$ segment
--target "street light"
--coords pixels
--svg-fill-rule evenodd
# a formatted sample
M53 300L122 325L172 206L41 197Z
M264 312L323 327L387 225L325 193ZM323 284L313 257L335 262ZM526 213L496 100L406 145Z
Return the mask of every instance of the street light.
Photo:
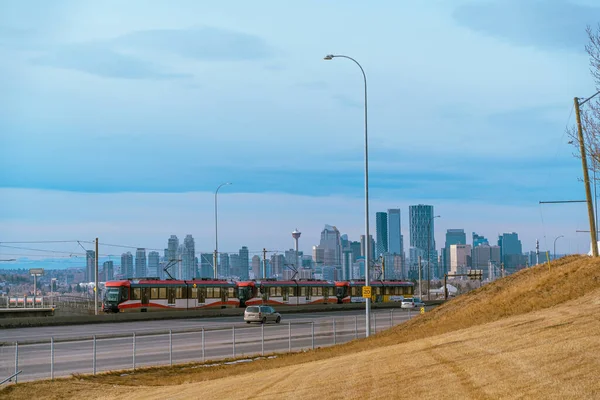
M563 236L565 235L561 235L557 237L554 240L554 258L552 259L556 260L556 243L557 239L565 237Z
M324 60L331 60L336 57L349 59L355 63L360 69L362 73L364 82L364 139L365 143L364 147L365 165L365 234L365 286L369 286L369 263L370 259L369 248L369 209L368 186L368 144L367 91L367 81L365 72L361 65L354 59L348 56L342 55L337 55L329 54L324 57ZM365 303L366 305L366 337L370 336L370 303L371 299L367 298Z
M215 250L213 258L214 272L214 279L218 279L218 264L217 260L218 254L218 230L217 207L217 196L219 189L223 186L228 185L232 185L232 183L230 182L225 182L227 183L223 183L218 186L215 192Z
M427 288L428 292L427 294L428 302L430 299L430 254L431 232L431 223L435 218L439 218L442 216L438 215L430 218L428 222L428 228L427 233L428 231L427 256Z

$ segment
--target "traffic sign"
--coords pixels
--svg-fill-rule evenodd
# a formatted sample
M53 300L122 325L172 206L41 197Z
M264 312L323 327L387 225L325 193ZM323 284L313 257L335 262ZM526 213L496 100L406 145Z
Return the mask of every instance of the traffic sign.
M365 298L371 298L371 286L364 286L362 290L362 297Z
M420 313L423 314L425 313L425 307L421 307L420 309Z

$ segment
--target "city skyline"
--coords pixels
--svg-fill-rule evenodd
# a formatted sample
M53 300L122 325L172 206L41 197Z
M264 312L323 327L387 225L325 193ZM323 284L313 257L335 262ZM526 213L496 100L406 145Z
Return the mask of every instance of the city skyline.
M303 233L299 249L309 254L325 222L356 239L364 229L362 92L360 72L352 64L322 61L329 52L345 53L361 61L369 81L370 233L376 235L376 212L398 207L403 213L404 252L408 252L408 205L432 204L439 215L433 237L439 251L446 229L464 229L492 239L505 232L518 232L525 251L534 249L536 239L549 250L555 237L565 235L557 244L558 253L587 253L590 238L576 231L589 229L584 204L539 206L540 200L578 200L584 197L580 166L564 129L573 125L572 98L592 94L595 85L588 72L585 27L600 19L600 8L594 1L554 1L537 8L535 1L443 2L313 2L298 4L229 2L225 4L185 1L175 8L167 2L68 2L59 0L49 3L12 2L0 4L0 49L6 62L0 65L2 154L0 158L0 241L94 240L143 248L163 248L163 236L176 232L193 235L198 252L214 251L213 192L222 181L234 183L219 193L219 250L232 253L245 244L251 250L269 247L285 250L294 247L288 232L297 226Z

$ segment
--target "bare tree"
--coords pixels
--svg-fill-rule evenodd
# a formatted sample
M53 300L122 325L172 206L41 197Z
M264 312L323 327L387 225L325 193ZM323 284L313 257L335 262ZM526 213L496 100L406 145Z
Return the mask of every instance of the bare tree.
M600 180L600 97L596 97L588 102L581 110L581 116L584 139L585 150L590 160L589 167L595 187L598 180ZM584 47L589 58L589 64L590 72L595 82L596 91L600 91L600 22L595 30L591 26L587 26L586 31L588 38L588 44ZM571 139L569 143L579 149L579 142L576 126L567 128L567 132ZM580 158L579 150L573 156Z

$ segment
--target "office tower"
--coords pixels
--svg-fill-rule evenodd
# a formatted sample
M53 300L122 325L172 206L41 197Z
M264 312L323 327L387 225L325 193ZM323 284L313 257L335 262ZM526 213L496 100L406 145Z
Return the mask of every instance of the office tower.
M523 255L521 242L518 238L518 234L513 232L514 233L505 233L499 236L498 241L498 246L500 247L501 255L501 260L504 264L505 273L513 273L525 266L526 257Z
M103 264L103 279L101 279L105 282L110 281L114 279L114 262L109 260L110 261L105 261Z
M403 255L403 248L401 228L401 213L400 209L388 209L388 249L387 249L390 254Z
M249 261L249 251L247 247L246 246L242 246L242 247L239 251L239 259L240 264L239 275L240 279L244 280L248 280L249 278L249 266L250 268Z
M200 253L200 258L199 262L200 266L199 277L202 278L214 278L213 261L214 263L213 257L214 257L213 253Z
M159 277L159 270L160 256L158 252L156 251L150 251L148 254L148 258L147 275L151 277Z
M313 246L313 251L312 258L315 264L319 265L324 264L325 260L325 250L318 245L317 246Z
M353 279L352 271L353 257L353 253L351 249L347 248L343 250L342 255L342 279L344 280L348 280Z
M135 277L138 278L142 278L147 276L146 266L147 266L146 252L145 248L137 248L135 258Z
M251 262L252 264L252 269L253 277L254 279L258 279L262 277L262 267L261 260L260 256L256 255L254 255Z
M328 225L326 224L321 234L321 238L320 242L319 247L324 250L324 263L328 265L332 265L337 266L341 265L341 236L339 230L334 226Z
M483 244L487 244L489 245L488 239L483 236L476 234L478 233L472 232L472 242L473 248L477 247L479 245Z
M133 256L131 252L126 252L121 255L121 267L120 271L122 275L123 275L125 279L133 278L134 276L133 260Z
M271 275L268 277L278 278L279 276L279 278L283 277L283 272L285 268L286 270L285 263L285 259L284 255L280 254L273 254L271 257Z
M483 279L487 279L491 278L490 273L490 262L495 267L501 266L500 265L501 260L500 255L500 246L491 246L486 243L482 243L472 249L472 261L471 263L472 269L481 269L483 272Z
M437 274L437 252L435 242L434 227L435 223L433 206L420 204L409 206L410 246L423 250L425 254L423 261L424 275L426 280L428 276L433 279ZM411 264L414 262L411 259ZM429 275L427 272L429 269Z
M375 250L374 252L375 246L375 242L372 236L373 235L369 235L370 240L369 241L369 254L372 262L375 258ZM365 256L365 235L361 235L360 238L360 243L361 251L360 255L364 260Z
M195 252L195 242L191 234L187 234L184 240L182 255L182 275L180 279L186 280L190 280L198 276L197 267Z
M450 245L450 274L465 274L467 270L471 268L471 245L458 244Z
M231 271L230 266L229 255L228 253L220 252L219 257L219 270L220 274L224 277L228 277L231 276Z
M240 269L240 256L238 253L234 253L229 256L229 265L230 275L239 278L237 279L241 279L239 275Z
M440 273L440 277L443 277L443 274L448 273L450 266L450 246L454 244L466 244L466 235L463 229L448 229L445 236L445 245L443 251L442 258L443 264Z
M388 253L388 214L385 212L376 212L376 250L375 259L386 253Z
M350 244L350 248L352 252L352 263L356 262L357 258L361 257L362 253L362 246L360 241L351 241Z
M91 250L86 250L86 267L85 276L84 278L86 283L93 282L95 279L95 251Z

